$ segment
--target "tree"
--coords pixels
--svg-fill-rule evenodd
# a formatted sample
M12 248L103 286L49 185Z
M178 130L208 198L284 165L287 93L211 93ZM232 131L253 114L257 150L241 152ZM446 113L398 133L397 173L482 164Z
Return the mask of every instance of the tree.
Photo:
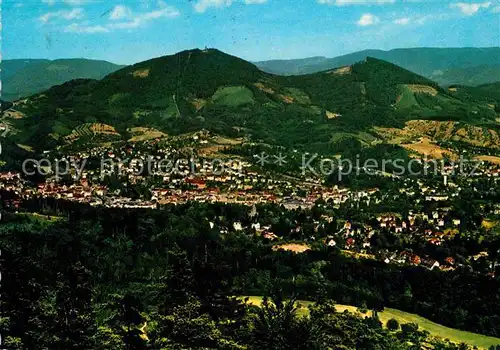
M407 324L402 324L401 327L402 332L406 334L410 334L414 333L418 331L418 324L412 323L405 323Z
M121 336L127 350L138 350L146 348L144 340L141 336L142 332L138 326L144 322L141 312L142 306L139 298L129 293L122 295L111 295L111 303L108 303L107 307L111 315L106 321L107 324L111 325L115 332Z
M238 349L242 347L230 339L225 337L219 328L217 323L212 319L208 313L203 312L201 302L191 297L187 302L180 306L174 307L171 314L167 315L160 315L155 322L158 325L150 332L150 336L152 343L154 349L190 348Z
M190 261L188 259L186 252L181 250L177 244L172 249L167 252L168 270L167 274L160 278L161 285L158 291L157 300L160 314L167 315L175 306L184 305L192 294L195 288L195 283Z
M392 318L391 319L387 321L387 328L392 331L395 331L399 329L399 323L396 319Z
M251 335L251 343L254 349L300 349L305 348L314 349L316 342L314 338L313 326L309 319L297 317L297 308L295 298L285 302L280 295L275 294L271 301L268 297L264 297L261 307L257 309L254 318L253 327Z
M91 300L92 298L92 292L89 281L89 271L80 263L76 263L68 267L65 273L58 276L56 299L57 317L54 331L57 335L57 342L52 343L53 346L68 349L88 349L93 347L93 342L92 338L95 333L94 313L93 315Z

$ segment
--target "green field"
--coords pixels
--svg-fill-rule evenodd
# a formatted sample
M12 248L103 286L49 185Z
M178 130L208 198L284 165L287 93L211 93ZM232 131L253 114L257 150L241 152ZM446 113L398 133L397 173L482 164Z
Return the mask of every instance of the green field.
M408 86L403 85L400 87L402 92L400 96L399 100L396 104L397 107L402 109L414 107L418 107L418 103L413 93Z
M247 88L243 86L232 86L228 87L219 87L212 97L212 100L218 105L234 107L242 105L250 104L254 103L253 93Z
M27 217L32 218L38 220L42 222L47 222L52 223L61 221L66 219L64 217L51 215L46 215L38 213L18 213L17 216L23 217Z
M299 89L295 88L285 88L284 91L286 95L291 97L295 100L294 101L300 104L304 104L308 105L312 103L309 97L306 93Z
M415 323L419 325L419 329L427 331L433 336L445 339L458 343L465 343L476 346L480 348L486 349L493 345L500 345L500 338L486 336L470 332L458 330L440 325L420 316L394 309L386 308L382 312L378 312L378 316L381 322L385 325L389 319L394 318L401 324L410 323ZM364 314L359 311L357 307L337 304L335 306L338 312L343 312L346 310L352 313L358 314L362 317L371 315L371 310ZM298 301L298 313L301 315L307 315L308 311L308 306L313 303L309 301ZM248 296L248 303L259 306L262 302L262 297L258 296Z

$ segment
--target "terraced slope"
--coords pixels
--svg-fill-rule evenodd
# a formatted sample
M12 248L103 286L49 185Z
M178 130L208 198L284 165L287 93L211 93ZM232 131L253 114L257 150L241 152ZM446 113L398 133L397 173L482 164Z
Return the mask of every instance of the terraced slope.
M426 120L413 120L406 122L405 127L400 129L396 128L375 128L376 132L388 141L392 143L406 143L414 141L425 135L435 142L440 141L460 141L471 145L489 148L500 148L500 137L497 131L493 129L484 127L470 125L460 122L446 121L446 122Z

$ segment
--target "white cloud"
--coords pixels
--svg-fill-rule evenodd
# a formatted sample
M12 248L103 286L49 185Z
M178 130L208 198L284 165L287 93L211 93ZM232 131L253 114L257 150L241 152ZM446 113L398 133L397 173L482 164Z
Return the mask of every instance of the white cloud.
M84 17L84 10L81 8L75 8L71 10L64 10L52 12L49 12L39 17L40 21L44 23L48 22L52 19L60 19L69 20L80 19Z
M86 33L91 33L89 34L96 33L100 33L109 32L109 29L103 26L99 25L92 26L90 25L84 25L76 23L72 23L72 24L67 26L64 30L65 32Z
M142 23L139 19L135 18L130 21L117 23L112 23L107 26L108 27L111 29L129 29L136 28L140 27L143 22Z
M82 6L92 2L93 0L41 0L41 2L50 6L52 6L59 2L71 6Z
M202 13L206 11L207 9L212 8L218 8L227 7L231 5L232 4L232 0L198 0L194 7L197 12Z
M406 17L404 18L400 18L393 21L393 23L401 25L406 25L410 23L410 18Z
M64 3L71 6L81 6L89 3L93 1L91 0L63 0Z
M162 18L174 18L179 16L180 12L176 8L169 6L163 1L158 2L159 9L153 11L132 15L131 10L128 16L133 18L129 21L123 22L111 23L107 26L111 29L128 29L135 28L139 27L149 21L150 21Z
M149 12L140 15L135 19L139 19L141 21L147 21L160 18L172 18L176 17L180 15L180 12L176 9L172 7L166 7L161 9Z
M452 8L457 8L464 14L470 16L475 14L482 8L488 8L491 4L491 2L477 3L467 3L459 2L461 3L456 3L450 4L451 9Z
M238 2L244 3L245 5L249 5L264 4L268 2L268 0L211 0L198 0L194 5L195 12L202 13L211 8L219 8L219 9L231 6L233 3Z
M444 13L439 13L429 14L421 16L417 16L412 19L412 23L419 24L417 25L422 25L430 21L436 21L449 20L451 17L449 13L448 13L442 12Z
M148 22L165 18L174 18L179 16L180 12L174 7L168 5L162 0L157 0L157 9L148 12L134 13L129 7L121 5L115 6L110 13L108 23L102 24L92 24L88 21L82 22L75 22L62 28L65 32L82 33L103 33L110 32L114 30L138 28ZM70 10L64 10L52 12L48 12L39 18L42 22L46 23L53 19L77 20L84 17L84 10L81 8L74 8ZM72 0L75 1L82 1L80 0Z
M350 5L378 5L389 4L393 4L397 1L395 0L318 0L316 1L320 4L335 5L339 6Z
M358 25L361 26L368 26L376 24L380 22L380 19L376 16L372 14L366 13L368 14L363 14L359 20L357 22Z
M132 11L126 6L120 5L116 5L113 9L110 14L109 18L112 20L118 20L131 17Z

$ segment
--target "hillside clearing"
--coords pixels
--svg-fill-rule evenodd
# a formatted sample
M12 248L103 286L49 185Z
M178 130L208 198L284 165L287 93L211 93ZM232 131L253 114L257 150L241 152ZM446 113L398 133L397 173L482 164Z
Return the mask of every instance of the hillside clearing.
M35 212L28 212L24 213L19 213L15 215L22 217L27 217L31 218L45 222L57 222L65 220L65 217L52 215L43 214Z
M497 131L490 128L468 125L464 125L458 122L450 121L414 120L406 121L404 129L390 128L374 127L374 131L385 139L390 143L397 144L404 143L408 143L424 135L428 137L432 142L441 141L459 141L476 146L494 148L500 147L500 137ZM403 99L398 102L398 104L403 104ZM411 103L407 101L405 103Z
M257 82L259 83L254 83L255 88L256 87L260 90L269 94L273 94L276 92L271 88L267 87L262 83L261 83Z
M214 137L212 141L217 144L222 145L238 145L242 143L243 141L244 140L240 138L238 139L233 139L228 137L224 137L222 136L218 135Z
M331 71L326 72L328 73L337 75L341 75L350 74L352 71L352 66L344 66L346 67L341 67L333 70Z
M414 84L410 84L408 85L407 85L410 90L415 93L421 93L428 94L434 96L436 96L438 93L436 89L432 87L427 85Z
M326 110L326 113L327 119L335 119L341 116L341 114L337 113L329 112L331 111Z
M302 253L307 251L311 249L307 244L301 244L290 243L286 244L282 244L273 246L272 250L281 250L290 251L296 253Z
M144 78L148 77L150 73L150 69L148 68L144 68L146 69L142 69L134 71L132 74L135 78Z
M457 155L451 151L443 148L431 142L430 138L424 137L420 141L415 143L409 144L402 144L402 147L415 152L421 155L427 156L438 159L442 159L445 155L453 159L457 159Z
M5 118L12 119L22 119L26 117L24 113L11 109L12 110L8 110L3 113Z
M228 155L219 152L229 147L242 144L244 139L234 139L227 137L223 137L218 135L213 137L207 145L203 146L199 149L200 154L206 156L214 156L216 155L221 158L226 158Z
M481 155L476 157L473 159L481 160L479 161L484 161L499 165L500 165L500 157L494 156L485 155Z
M158 138L162 138L167 136L168 135L158 130L153 128L141 127L133 127L135 128L130 128L126 130L131 133L132 137L127 141L133 142L137 142L149 140Z
M244 86L230 86L226 87L219 87L212 97L215 104L220 105L232 107L250 104L254 104L254 98L253 94L251 90Z
M396 106L399 108L408 108L416 106L418 106L418 103L415 98L414 95L413 91L407 86L403 86L401 87L402 93L398 97L396 101Z
M413 314L390 308L385 308L383 312L378 312L378 316L384 327L388 320L392 318L396 319L400 324L409 323L415 323L419 325L419 329L428 331L430 335L441 338L450 340L457 343L465 343L476 346L483 349L486 349L493 345L500 345L500 338L486 336L470 332L450 328L433 322L423 317ZM360 312L357 307L346 305L336 304L335 307L338 312L348 311L361 317L369 316L373 315L371 311L364 313ZM299 315L308 315L308 306L313 304L311 301L297 301ZM258 296L243 296L248 299L247 303L258 306L262 305L262 297Z
M287 94L293 101L294 102L301 104L310 105L311 103L310 97L304 92L302 90L295 88L286 88L285 90Z

